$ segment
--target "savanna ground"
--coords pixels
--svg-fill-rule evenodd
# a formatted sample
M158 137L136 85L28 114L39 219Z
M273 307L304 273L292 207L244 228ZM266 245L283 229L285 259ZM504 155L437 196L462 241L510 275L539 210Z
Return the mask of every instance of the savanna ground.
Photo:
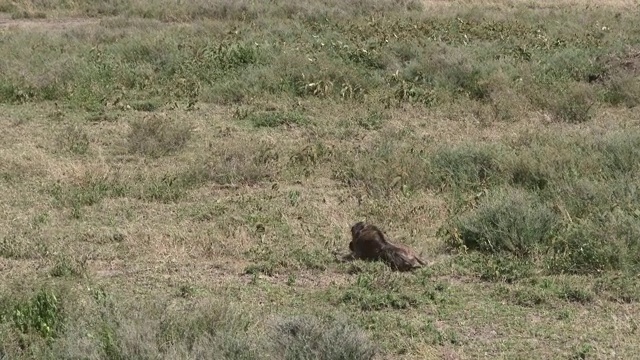
M637 1L413 1L409 0L311 1L71 1L0 0L0 358L106 359L317 359L634 358L640 356L640 127L640 7ZM333 251L347 252L350 224L365 219L379 225L395 240L414 247L431 265L412 273L396 273L379 263L337 263Z

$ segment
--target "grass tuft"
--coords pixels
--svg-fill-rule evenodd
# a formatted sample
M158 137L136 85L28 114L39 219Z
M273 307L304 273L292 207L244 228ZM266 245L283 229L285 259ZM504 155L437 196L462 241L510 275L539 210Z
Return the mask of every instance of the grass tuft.
M58 296L55 292L42 288L33 297L15 305L11 314L11 318L15 327L24 334L34 333L48 341L55 339L63 329L62 327L65 319L61 303Z
M455 217L451 222L449 244L454 248L463 246L469 249L491 254L497 254L505 252L521 257L529 257L547 249L560 221L559 216L533 196L521 190L507 188L487 193L475 209Z
M295 316L279 320L274 327L274 341L276 345L276 353L280 354L285 359L302 359L306 358L321 359L340 359L344 360L353 359L373 359L378 351L374 344L362 330L344 321L324 321L314 316Z
M75 124L77 125L69 125L65 127L62 131L59 136L59 142L60 146L63 150L68 151L74 154L80 155L84 155L89 151L90 147L90 141L87 133L82 126Z
M134 121L130 124L131 128L130 132L128 136L129 150L132 153L138 153L155 158L175 153L185 147L192 134L192 130L189 124L175 120L162 116L153 115L143 119Z

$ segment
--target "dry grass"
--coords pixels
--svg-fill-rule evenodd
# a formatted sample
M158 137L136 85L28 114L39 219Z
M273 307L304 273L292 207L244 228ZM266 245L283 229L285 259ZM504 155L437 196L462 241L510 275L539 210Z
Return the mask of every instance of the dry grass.
M622 49L616 39L637 32L633 14L616 15L620 8L638 6L630 1L598 2L602 13L578 2L511 2L382 1L340 7L312 2L291 7L283 2L269 9L265 21L251 15L266 9L251 2L195 2L171 13L177 2L107 2L44 3L19 1L0 4L5 13L29 14L46 11L46 19L0 19L0 31L7 40L0 48L12 54L0 61L0 201L0 353L15 358L164 358L221 357L232 359L275 358L409 359L524 358L634 358L640 299L637 275L640 226L638 190L638 89L632 86L638 76L633 49ZM393 273L381 263L337 263L333 251L346 252L350 225L364 219L382 226L393 238L416 249L431 266L413 273ZM553 16L566 17L578 32L548 25L547 36L573 42L571 46L544 47L529 31ZM513 10L526 15L517 35L504 41L474 13L480 11L501 25ZM421 39L407 26L424 15L443 27L423 30L449 37ZM619 19L615 34L590 32L588 24ZM470 41L461 40L454 13L469 21ZM537 62L513 55L499 56L517 44ZM337 41L371 47L370 52L343 50ZM388 19L367 25L375 11L387 11ZM407 37L405 44L392 41L392 30ZM608 59L597 57L600 48L615 53ZM368 39L388 39L391 44L367 44ZM529 231L539 224L546 236ZM316 13L333 19L329 26Z

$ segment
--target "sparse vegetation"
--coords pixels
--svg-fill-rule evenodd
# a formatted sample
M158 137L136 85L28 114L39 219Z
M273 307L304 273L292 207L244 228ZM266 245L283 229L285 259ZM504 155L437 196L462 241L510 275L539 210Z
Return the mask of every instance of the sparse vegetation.
M173 153L181 149L185 146L191 135L191 129L188 124L183 123L160 116L152 116L142 120L138 120L131 123L131 130L128 136L129 146L130 153L141 153L153 157L157 157Z
M496 357L587 358L636 356L640 299L640 132L636 127L640 92L640 15L631 2L606 1L597 6L578 0L578 5L546 0L484 3L400 0L268 2L244 1L0 1L0 208L0 358L34 358L411 359ZM336 262L337 253L347 252L350 224L362 219L375 223L428 259L429 266L411 273L397 273L376 262Z

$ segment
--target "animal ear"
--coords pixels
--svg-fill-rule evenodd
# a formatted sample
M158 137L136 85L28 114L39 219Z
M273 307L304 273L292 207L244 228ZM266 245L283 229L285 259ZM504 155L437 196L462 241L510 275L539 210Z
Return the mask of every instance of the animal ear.
M352 225L351 229L352 233L356 233L364 228L364 222L360 221Z

